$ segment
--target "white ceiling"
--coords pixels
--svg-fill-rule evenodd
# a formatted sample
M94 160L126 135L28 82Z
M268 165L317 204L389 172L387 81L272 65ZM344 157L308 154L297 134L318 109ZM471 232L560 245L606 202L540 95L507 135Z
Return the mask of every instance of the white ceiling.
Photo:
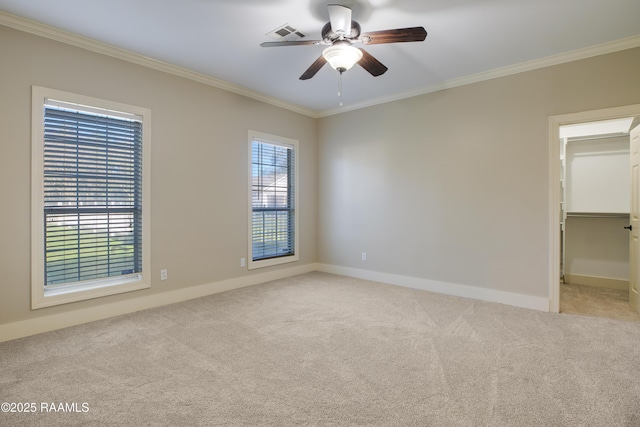
M558 55L573 52L568 58L581 57L574 51L587 48L590 53L640 45L640 0L308 0L0 0L0 10L221 80L248 91L310 114L319 116L433 90L469 80L469 76L490 76L492 71L503 72L516 64L527 63L530 69L539 64L564 61ZM343 75L344 108L340 109L337 95L338 73L326 65L311 80L303 81L297 79L321 53L324 46L304 46L261 48L260 43L272 40L265 34L287 22L314 39L320 39L321 26L329 20L326 6L331 2L353 8L353 18L360 23L363 32L423 25L429 34L425 42L361 46L390 69L383 76L373 77L357 65Z

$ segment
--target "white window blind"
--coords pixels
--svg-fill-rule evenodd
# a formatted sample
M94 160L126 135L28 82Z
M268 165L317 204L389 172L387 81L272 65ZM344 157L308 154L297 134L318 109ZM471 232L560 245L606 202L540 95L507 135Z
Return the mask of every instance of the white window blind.
M44 107L44 132L43 173L45 287L52 287L108 278L136 277L142 272L142 123L138 116L95 108L46 100Z
M252 261L295 255L295 244L296 223L295 218L295 149L291 146L274 144L254 139L251 145L251 189L252 221L251 225L252 239Z

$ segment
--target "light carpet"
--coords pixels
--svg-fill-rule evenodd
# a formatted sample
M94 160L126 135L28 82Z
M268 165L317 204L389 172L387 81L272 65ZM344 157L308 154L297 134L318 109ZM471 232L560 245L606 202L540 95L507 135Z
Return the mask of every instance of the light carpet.
M629 303L629 291L625 290L561 283L560 286L560 313L579 314L600 317L604 317L623 320L631 320L640 321L640 314L633 309Z
M47 403L77 403L78 412L0 413L0 425L123 425L292 426L640 426L640 323L634 322L545 313L316 272L0 344L0 402Z

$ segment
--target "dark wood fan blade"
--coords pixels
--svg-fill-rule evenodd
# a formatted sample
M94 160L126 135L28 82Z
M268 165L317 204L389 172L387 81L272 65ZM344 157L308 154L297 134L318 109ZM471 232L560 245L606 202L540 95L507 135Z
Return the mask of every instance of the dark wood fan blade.
M359 49L363 54L363 55L358 64L373 76L379 76L385 73L388 69L388 68L367 52L363 49Z
M264 42L259 46L264 47L271 47L292 46L315 45L321 44L324 42L320 40L301 40L297 41L293 41L271 42Z
M411 28L407 28L369 32L361 35L361 40L363 44L375 44L424 41L426 39L427 33L423 27L413 27Z
M321 55L299 78L301 80L306 80L311 78L324 66L326 62L325 58Z

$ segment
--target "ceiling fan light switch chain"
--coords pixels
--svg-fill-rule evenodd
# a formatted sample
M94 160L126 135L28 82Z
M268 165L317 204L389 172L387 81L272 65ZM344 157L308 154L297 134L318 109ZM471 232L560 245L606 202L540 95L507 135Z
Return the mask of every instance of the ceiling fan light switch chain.
M342 87L342 77L343 71L339 70L338 89L339 104L342 108L343 104Z

